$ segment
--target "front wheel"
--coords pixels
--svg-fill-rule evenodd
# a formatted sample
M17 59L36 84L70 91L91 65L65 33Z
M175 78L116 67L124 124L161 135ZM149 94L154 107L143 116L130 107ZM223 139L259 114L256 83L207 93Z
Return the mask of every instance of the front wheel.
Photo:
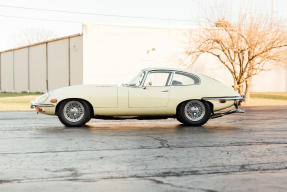
M177 115L177 119L182 123L186 125L195 126L200 126L206 123L209 119L211 115L211 110L208 104L198 100L190 100L180 105L179 108Z
M67 100L69 101L65 101L59 105L58 116L59 119L65 126L70 127L78 127L82 126L91 119L91 112L89 107L87 103L83 101L77 100Z

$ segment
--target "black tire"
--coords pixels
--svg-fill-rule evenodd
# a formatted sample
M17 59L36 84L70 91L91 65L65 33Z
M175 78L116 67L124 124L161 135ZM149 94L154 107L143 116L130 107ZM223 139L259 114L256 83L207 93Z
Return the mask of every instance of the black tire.
M88 122L91 118L91 110L87 102L79 100L68 100L61 103L60 104L57 115L58 115L59 120L66 126L69 127L79 127L84 126L86 122ZM76 112L71 111L73 110L76 111Z
M176 117L176 118L180 123L184 124L184 122L182 118L181 117L183 116L179 115L179 111L181 107L184 103L183 103L181 104L180 105L177 110Z
M184 124L184 125L195 126L200 126L204 124L210 119L211 115L211 111L210 106L206 103L199 100L191 100L185 102L180 105L177 114L177 120ZM193 106L193 111L192 109Z

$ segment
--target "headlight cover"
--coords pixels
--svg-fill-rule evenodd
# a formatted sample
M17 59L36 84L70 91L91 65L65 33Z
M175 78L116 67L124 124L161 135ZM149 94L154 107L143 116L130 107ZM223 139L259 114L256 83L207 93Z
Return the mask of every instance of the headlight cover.
M40 96L36 99L36 103L41 103L45 102L48 98L49 96L49 92L46 93Z

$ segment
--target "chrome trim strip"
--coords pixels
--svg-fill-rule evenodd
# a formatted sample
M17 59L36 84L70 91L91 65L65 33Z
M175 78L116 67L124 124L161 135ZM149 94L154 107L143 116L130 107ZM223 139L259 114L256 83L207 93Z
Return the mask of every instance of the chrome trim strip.
M31 104L31 106L30 106L32 109L38 107L55 107L55 105L53 104L39 104L32 101Z
M188 76L189 75L194 77L198 79L198 83L193 84L189 85L181 85L179 86L184 86L199 85L201 84L201 80L198 75L194 74L190 72L177 70L175 69L144 69L142 70L148 73L151 72L167 72L172 73L172 77L171 80L170 85L167 86L171 86L171 83L173 79L173 76L175 73L184 75Z
M204 97L201 99L206 100L237 100L244 101L245 100L244 96L226 96L222 97Z
M144 75L142 79L141 84L137 87L143 87L145 81L148 73L149 72L144 70L143 73L144 71Z
M172 71L169 78L167 86L171 86L171 85L173 78L173 77L175 73L175 71Z

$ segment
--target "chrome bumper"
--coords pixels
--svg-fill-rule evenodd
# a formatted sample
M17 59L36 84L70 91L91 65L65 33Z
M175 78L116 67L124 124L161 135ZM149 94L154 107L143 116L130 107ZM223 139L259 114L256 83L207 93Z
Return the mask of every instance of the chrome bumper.
M31 105L30 106L32 109L38 107L54 107L54 104L40 104L33 101L31 101Z
M243 95L241 96L235 96L219 97L205 97L201 99L206 100L234 100L234 103L235 109L230 110L225 112L219 113L213 113L211 117L212 119L215 118L222 117L222 116L231 114L236 113L244 113L245 111L241 109L237 108L239 107L239 102L241 102L245 101L245 96Z
M233 96L219 97L204 97L201 99L206 100L234 100L241 101L245 101L245 96L243 95L241 96Z

